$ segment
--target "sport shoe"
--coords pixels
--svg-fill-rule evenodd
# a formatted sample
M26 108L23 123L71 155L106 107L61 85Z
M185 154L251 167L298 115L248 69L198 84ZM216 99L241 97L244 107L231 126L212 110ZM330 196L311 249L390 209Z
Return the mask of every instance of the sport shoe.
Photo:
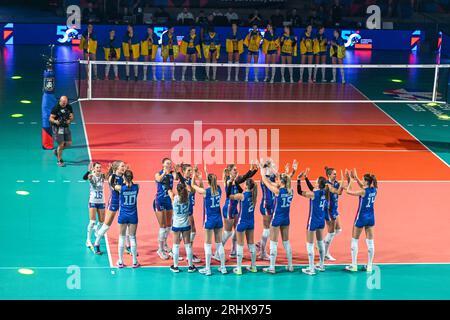
M203 275L210 276L212 274L211 271L211 269L210 268L206 269L208 268L202 268L204 269L200 269L199 272L201 274L205 274Z
M325 266L316 265L315 268L315 270L322 272L326 271L325 270Z
M260 256L259 256L261 260L268 261L270 261L270 257L266 252L262 252L264 253L260 254Z
M120 268L124 268L125 266L123 262L122 261L118 261L117 263L117 267Z
M95 246L94 244L94 253L97 255L102 255L102 250L101 252L100 247L99 245Z
M179 268L174 266L175 265L171 265L170 268L171 271L175 273L179 273L180 272Z
M218 271L222 273L223 275L228 273L227 269L225 268L227 267L218 267Z
M325 257L325 260L332 261L336 261L336 259L329 254L328 253Z
M63 160L62 159L59 161L57 161L57 165L60 167L65 167L65 164Z
M193 255L193 261L192 259L193 263L200 263L201 261L202 260L195 255Z
M373 267L368 265L365 265L363 269L368 273L372 273L373 271Z
M276 273L275 269L273 269L269 267L266 267L262 269L263 271L263 272L267 273L274 274Z
M237 275L242 275L242 268L237 267L233 269L233 273L235 273Z
M250 272L254 273L258 273L256 272L258 271L256 266L247 266L246 269L247 270Z
M194 266L189 266L188 268L188 272L191 273L198 271L198 269L193 265Z
M168 260L169 258L169 257L164 251L158 250L157 253L159 257L163 260Z
M220 262L220 258L218 253L216 252L211 258L215 260Z
M133 263L132 268L139 268L141 265L137 262L138 263Z
M303 268L302 271L303 273L311 276L316 275L316 273L313 269L312 271L308 266L307 268Z
M286 266L285 269L286 267L286 271L290 272L294 272L294 268L291 264L291 266Z
M345 270L351 272L356 272L358 271L357 266L351 265L349 265L345 267Z

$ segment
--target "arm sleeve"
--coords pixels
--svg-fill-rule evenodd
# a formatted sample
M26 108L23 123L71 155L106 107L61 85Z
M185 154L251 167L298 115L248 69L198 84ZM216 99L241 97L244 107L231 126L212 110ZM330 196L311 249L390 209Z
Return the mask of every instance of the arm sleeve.
M181 183L185 185L186 183L186 179L182 176L180 172L177 172L177 176Z
M232 185L231 183L227 183L226 186L226 198L229 198L230 194L231 196Z
M314 187L313 186L307 177L305 177L305 181L310 191L313 191Z
M297 191L299 195L302 195L301 182L301 181L299 178L297 181Z
M112 174L110 178L109 183L111 188L114 189L116 182L116 178L115 174Z
M164 176L164 186L165 186L167 190L171 190L173 188L170 188L170 178L169 180L167 175L165 178Z
M88 180L88 177L90 173L90 171L87 171L83 176L83 180Z
M246 174L242 176L238 176L235 181L235 182L237 185L242 183L246 181L247 179L252 177L256 174L257 170L249 170Z

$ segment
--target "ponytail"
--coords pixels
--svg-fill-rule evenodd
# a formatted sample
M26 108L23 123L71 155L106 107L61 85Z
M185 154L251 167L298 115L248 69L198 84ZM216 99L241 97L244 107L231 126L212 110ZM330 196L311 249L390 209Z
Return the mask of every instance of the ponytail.
M213 196L217 195L218 190L217 181L217 176L214 174L208 174L208 182L211 188L211 193Z
M327 177L328 177L332 174L335 169L333 168L331 168L327 166L325 166L325 172Z
M252 192L252 204L255 205L257 200L257 188L253 180L253 179L250 178L246 180L246 185L248 189Z
M373 183L372 183L374 188L377 188L378 187L377 183L377 179L375 175L371 175L371 176Z
M111 162L108 168L108 170L106 176L107 179L115 173L121 163L124 161L118 160Z
M283 184L284 184L289 193L293 192L292 191L291 184L291 179L289 175L284 173L280 175L280 179Z
M130 170L126 170L124 173L124 178L125 182L127 185L131 185L133 182L133 177L134 179L133 172Z
M177 191L179 198L179 202L182 204L187 202L188 200L188 192L185 184L181 183L180 182L177 186Z
M369 187L372 187L377 188L377 180L375 175L369 173L365 173L363 180L367 182Z
M326 197L327 201L331 200L330 199L330 191L329 186L325 177L321 176L318 179L318 188L323 191Z

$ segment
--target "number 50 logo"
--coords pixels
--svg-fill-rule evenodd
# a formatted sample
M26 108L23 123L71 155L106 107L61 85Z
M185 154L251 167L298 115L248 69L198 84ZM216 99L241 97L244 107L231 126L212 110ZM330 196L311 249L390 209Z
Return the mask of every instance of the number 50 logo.
M79 34L78 30L77 30L73 28L68 28L67 26L63 25L59 25L58 27L57 25L57 30L56 34L61 37L58 37L57 41L62 44L70 43L74 44L74 42L72 42L72 39L78 39L78 34Z

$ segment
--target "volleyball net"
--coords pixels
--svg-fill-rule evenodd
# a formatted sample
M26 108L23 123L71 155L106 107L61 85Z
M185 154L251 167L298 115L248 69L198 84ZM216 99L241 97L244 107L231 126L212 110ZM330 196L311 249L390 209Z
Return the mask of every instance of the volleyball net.
M81 60L79 71L79 100L155 101L263 102L312 103L448 103L450 64L300 64L195 63L173 62L94 61Z

